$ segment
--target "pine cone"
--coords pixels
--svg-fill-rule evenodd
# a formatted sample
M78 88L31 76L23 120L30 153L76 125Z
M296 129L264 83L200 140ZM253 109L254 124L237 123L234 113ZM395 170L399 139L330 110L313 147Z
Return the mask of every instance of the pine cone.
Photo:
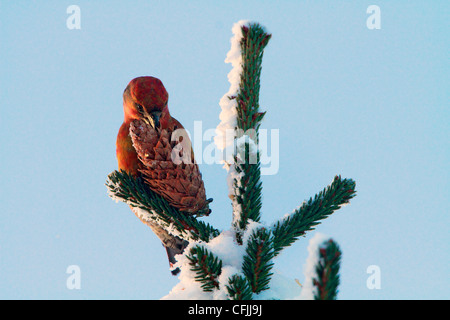
M141 120L134 120L130 126L130 133L134 147L143 166L141 170L139 170L150 189L157 193L167 200L171 206L178 208L181 211L186 212L200 216L210 214L209 203L211 201L206 199L206 194L202 177L197 164L192 155L192 161L173 161L173 159L181 159L185 150L180 148L177 141L171 141L172 130L168 129L155 129Z

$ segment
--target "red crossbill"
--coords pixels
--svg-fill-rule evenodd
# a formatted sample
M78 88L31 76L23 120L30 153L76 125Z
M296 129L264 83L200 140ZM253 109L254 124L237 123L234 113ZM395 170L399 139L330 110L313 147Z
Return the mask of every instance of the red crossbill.
M126 88L123 95L124 121L119 130L116 145L116 151L119 168L132 175L142 177L147 184L149 188L167 200L170 205L189 214L204 215L210 212L201 173L194 159L188 136L184 134L178 135L178 139L174 139L172 135L178 130L184 130L183 125L170 115L168 107L168 94L160 79L146 76L133 79ZM162 242L167 251L169 261L172 266L176 261L173 255L182 253L188 242L172 235L156 223L143 219L134 211L141 221L150 226ZM189 161L173 161L174 155L181 156L184 151L191 155ZM184 140L183 146L189 145L189 150L179 149L179 143ZM171 272L176 274L177 270Z

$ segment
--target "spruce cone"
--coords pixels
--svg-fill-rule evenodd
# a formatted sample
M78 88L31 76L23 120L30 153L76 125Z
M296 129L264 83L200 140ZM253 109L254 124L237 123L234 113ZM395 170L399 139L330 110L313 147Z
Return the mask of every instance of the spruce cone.
M211 200L206 200L206 194L201 174L193 156L190 141L185 141L184 145L189 146L192 157L188 157L185 150L180 148L180 143L176 141L171 141L173 128L157 128L156 130L150 125L141 120L134 120L130 126L130 135L132 139L133 145L143 166L139 171L151 190L157 193L167 200L171 206L178 208L181 211L186 212L200 216L210 214L209 203ZM180 140L189 138L186 136ZM182 128L180 124L177 128Z

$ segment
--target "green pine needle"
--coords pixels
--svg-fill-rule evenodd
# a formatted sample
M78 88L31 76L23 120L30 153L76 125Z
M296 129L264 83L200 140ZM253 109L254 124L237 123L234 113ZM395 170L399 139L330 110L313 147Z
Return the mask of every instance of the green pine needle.
M190 250L189 254L185 255L190 260L191 270L196 273L195 279L202 284L201 286L204 292L210 292L214 290L219 288L219 284L218 279L222 271L222 262L219 258L215 256L205 248L197 245Z
M316 292L314 298L316 300L336 300L338 292L338 287L340 283L339 272L342 253L337 243L330 239L319 247L319 260L315 269L317 277L313 279L313 284L316 288Z
M253 232L248 241L242 269L251 287L251 290L255 293L260 293L261 291L269 289L269 284L271 279L273 264L272 260L274 256L273 243L273 238L269 229L261 228Z
M199 220L193 215L182 212L176 208L172 207L163 197L154 192L147 186L142 178L133 176L121 170L112 172L108 177L106 185L112 198L119 200L133 206L147 211L155 221L167 229L173 228L179 232L175 235L187 240L198 240L207 241L219 235L220 231L214 228L210 225Z
M241 26L243 37L240 44L241 48L242 62L242 70L238 95L232 98L237 101L237 124L236 133L238 138L245 134L252 132L254 142L258 144L258 130L265 113L259 111L260 76L261 76L263 52L271 37L259 24L252 23L247 26ZM234 208L240 208L233 214L239 218L235 220L234 227L236 231L236 238L238 243L242 244L242 235L246 228L249 220L259 222L261 217L262 197L262 184L260 180L260 158L259 151L256 152L256 163L251 163L248 145L246 143L245 153L241 158L241 162L235 161L236 165L236 171L242 174L238 181L234 180L234 186L236 191L234 195Z
M253 292L251 290L251 286L248 282L247 279L239 275L233 275L233 276L229 278L228 285L225 285L231 300L252 300L253 296Z
M324 219L340 208L340 206L349 203L349 200L355 196L355 182L350 179L343 179L339 176L336 176L331 185L327 187L313 198L311 198L286 218L277 222L273 227L275 255L278 255L283 248L289 246L301 236L302 236L308 231L313 230L316 225L320 224L320 220Z

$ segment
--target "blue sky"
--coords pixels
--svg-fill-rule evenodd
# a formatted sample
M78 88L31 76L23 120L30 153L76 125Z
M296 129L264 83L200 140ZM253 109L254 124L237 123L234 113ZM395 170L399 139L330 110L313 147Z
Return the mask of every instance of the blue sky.
M94 1L1 1L0 6L0 151L0 299L160 299L179 281L168 273L166 255L156 236L134 216L126 205L108 199L104 185L107 174L116 169L115 138L123 119L122 94L127 83L136 76L152 75L161 79L169 93L170 112L189 130L193 130L194 121L202 121L203 128L215 128L219 122L219 100L228 90L227 74L232 67L223 61L229 49L232 24L244 18L263 24L274 35L264 54L260 100L262 109L268 111L261 128L280 130L280 166L277 174L263 177L263 220L269 223L289 212L330 183L336 174L356 180L358 193L351 205L341 209L317 227L317 231L335 238L343 252L339 299L449 299L449 205L450 121L449 96L449 1L279 1L214 2L210 1ZM206 219L219 228L228 229L231 221L231 206L227 196L226 171L219 165L201 165L208 197L214 198L212 215ZM302 279L311 232L277 258L275 267L287 277ZM81 8L81 30L70 30L66 27L67 7L74 4ZM373 3L381 8L381 30L368 30L366 8ZM81 290L68 290L66 268L75 264L81 269ZM381 289L367 289L367 267L378 265L381 272Z

